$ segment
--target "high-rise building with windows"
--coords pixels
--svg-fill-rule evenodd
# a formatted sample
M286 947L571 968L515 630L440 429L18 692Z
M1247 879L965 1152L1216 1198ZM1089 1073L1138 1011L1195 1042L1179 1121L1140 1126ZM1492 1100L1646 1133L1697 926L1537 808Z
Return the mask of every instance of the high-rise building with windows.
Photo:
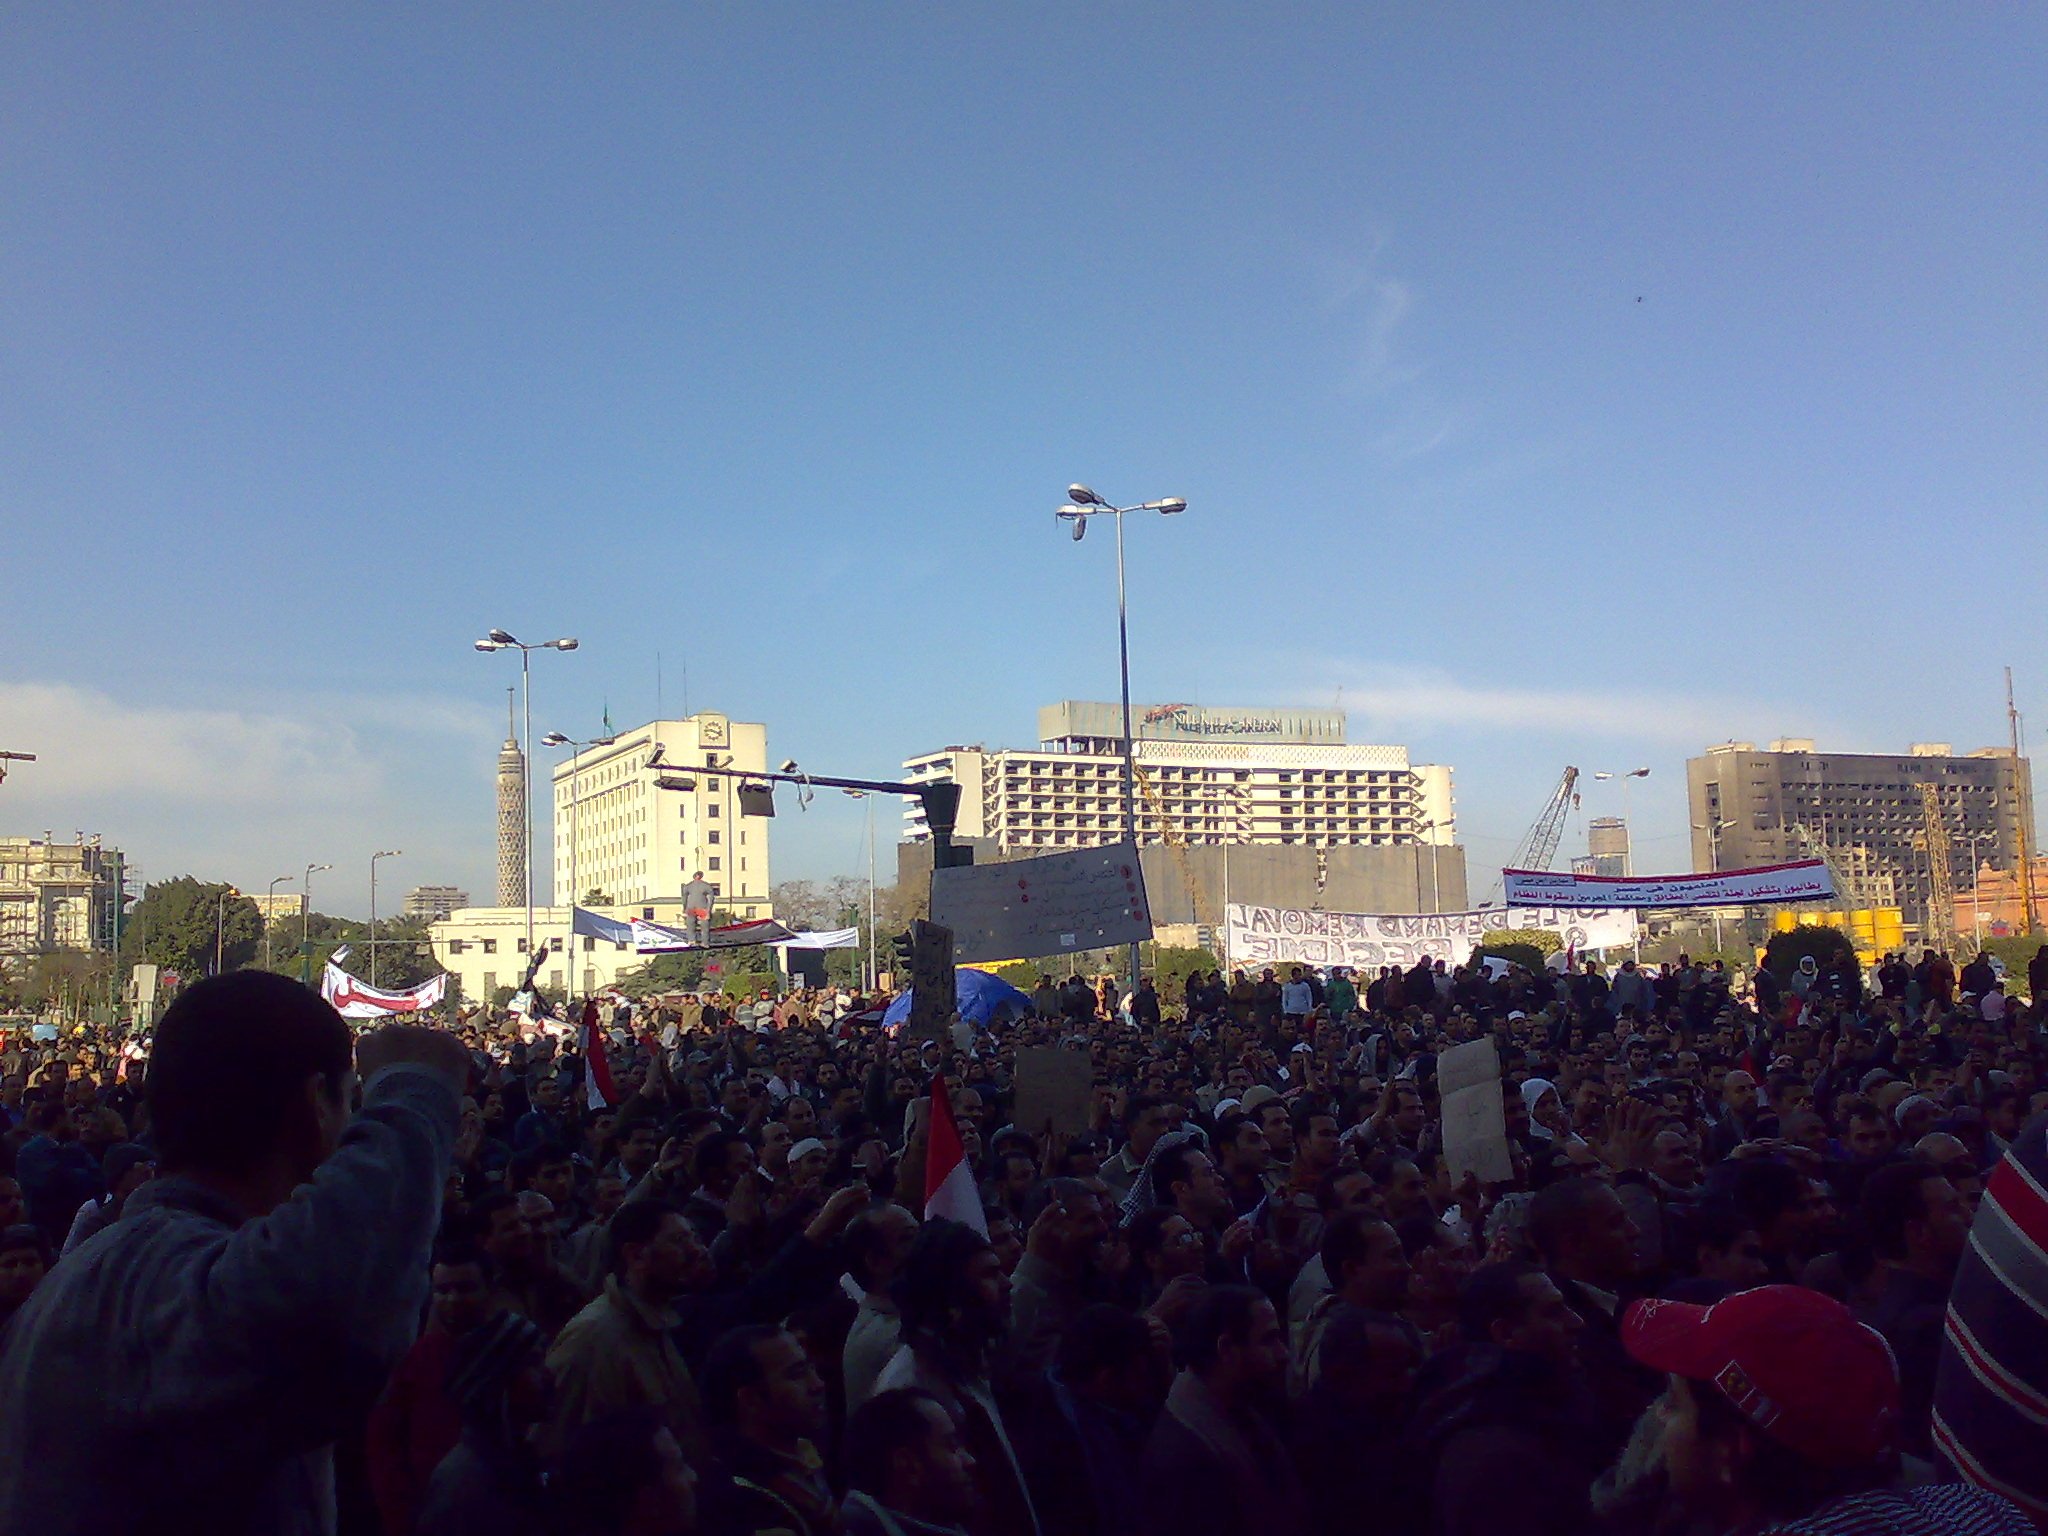
M737 780L721 775L690 775L693 767L711 766L758 773L767 769L766 725L733 721L723 714L700 712L686 719L660 720L619 732L609 744L589 746L559 759L551 769L554 904L636 905L680 896L682 887L698 874L717 891L720 906L738 916L768 916L770 818L740 816ZM661 746L661 767L649 767L655 746ZM661 780L688 784L688 789L661 789Z
M109 949L116 943L126 871L122 854L95 836L61 844L47 832L41 837L0 837L0 954L23 956L62 951Z
M1287 845L1333 848L1455 843L1455 810L1450 767L1412 764L1406 747L1348 743L1341 710L1215 709L1175 703L1134 708L1135 808L1140 843L1178 840L1188 846ZM1068 700L1039 711L1040 746L1032 750L955 746L906 760L911 782L952 781L963 787L956 836L991 840L1004 850L1042 852L1119 842L1125 837L1121 706ZM915 843L929 837L921 805L909 800L905 812L905 839Z
M1808 739L1780 739L1759 750L1750 742L1726 742L1687 762L1693 868L1699 870L1747 868L1815 856L1827 857L1850 905L1901 905L1909 921L1925 923L1932 890L1927 786L1932 785L1937 816L1932 846L1946 844L1951 883L1957 889L1969 889L1981 868L2015 869L2022 844L2022 810L2032 793L2028 764L2003 746L1956 755L1947 743L1915 743L1905 755L1830 752Z

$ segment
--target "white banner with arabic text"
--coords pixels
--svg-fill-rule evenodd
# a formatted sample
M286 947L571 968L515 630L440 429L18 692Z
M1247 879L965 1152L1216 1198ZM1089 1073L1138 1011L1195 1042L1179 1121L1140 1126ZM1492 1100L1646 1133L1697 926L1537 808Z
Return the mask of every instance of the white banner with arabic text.
M1506 899L1508 906L1542 908L1561 903L1628 909L1738 906L1829 899L1837 894L1829 871L1823 860L1814 859L1716 873L1613 877L1544 871L1504 870Z
M1556 933L1567 948L1597 950L1633 943L1636 921L1631 913L1582 907L1502 908L1435 914L1352 914L1229 903L1226 909L1227 962L1240 966L1295 964L1373 968L1391 964L1411 966L1424 957L1463 965L1478 944L1517 929L1540 929Z

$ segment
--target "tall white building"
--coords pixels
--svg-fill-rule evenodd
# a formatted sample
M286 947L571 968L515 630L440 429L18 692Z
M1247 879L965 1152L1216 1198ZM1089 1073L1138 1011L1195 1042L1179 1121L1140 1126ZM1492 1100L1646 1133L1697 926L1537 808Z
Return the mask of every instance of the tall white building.
M114 945L125 870L121 851L104 846L97 835L72 843L57 843L47 831L41 838L21 836L0 837L0 955L26 956L57 951L107 949Z
M719 905L740 917L768 916L770 819L739 816L736 779L698 774L689 790L662 790L657 779L688 779L691 767L710 765L760 773L767 768L766 726L702 711L688 719L656 721L619 733L610 745L588 747L555 763L552 772L554 906L566 907L597 891L606 906L633 906L680 896L682 886L699 873L718 893ZM655 744L663 748L663 766L648 767Z
M1346 743L1344 714L1335 710L1209 709L1180 703L1134 707L1137 821L1141 843L1161 843L1169 832L1188 845L1387 846L1420 842L1448 846L1455 842L1455 803L1449 766L1411 763L1406 747ZM1040 746L1029 750L957 746L911 758L904 765L912 782L952 781L963 787L955 836L993 840L1004 848L1036 851L1110 844L1123 838L1121 706L1067 700L1039 711ZM905 809L905 839L914 842L929 838L920 804L910 800Z

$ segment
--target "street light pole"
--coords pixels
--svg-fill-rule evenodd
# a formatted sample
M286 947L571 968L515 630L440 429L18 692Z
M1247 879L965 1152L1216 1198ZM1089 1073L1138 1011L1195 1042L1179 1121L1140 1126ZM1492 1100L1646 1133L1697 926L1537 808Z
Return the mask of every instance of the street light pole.
M370 985L376 987L378 978L377 955L377 861L386 857L400 856L402 849L374 852L370 861L370 913L369 917Z
M524 775L522 799L522 822L526 943L525 949L530 965L534 957L532 802L533 776L530 695L530 653L540 648L565 652L577 649L579 642L571 636L533 644L522 643L502 629L494 628L472 645L475 650L486 653L515 648L521 655Z
M302 983L311 986L311 965L312 946L310 942L311 878L314 873L331 870L333 866L329 863L311 863L305 868L303 887L304 908L302 916Z
M1641 767L1621 773L1604 771L1596 772L1593 776L1596 781L1620 780L1623 803L1623 822L1626 838L1623 854L1625 876L1632 875L1633 827L1630 810L1629 780L1648 778L1651 771L1648 767Z
M585 741L569 737L558 731L551 731L543 735L542 744L552 747L572 747L571 768L571 830L567 944L569 953L568 974L569 994L574 993L575 947L574 910L579 899L578 850L580 839L580 758L582 750L588 747L614 745L615 736L603 736Z
M1088 516L1105 515L1113 517L1116 530L1118 619L1122 731L1122 805L1125 836L1132 844L1134 857L1140 856L1136 810L1134 730L1129 675L1126 580L1122 518L1129 512L1152 511L1171 516L1186 511L1185 499L1174 497L1128 506L1116 506L1085 485L1075 484L1068 488L1069 503L1058 509L1056 516L1072 524L1074 541L1084 538ZM1128 947L1129 993L1134 996L1140 983L1140 945L1134 942Z
M265 954L265 969L273 969L273 951L272 930L275 920L274 896L277 886L295 877L281 876L272 880L267 888L264 920Z

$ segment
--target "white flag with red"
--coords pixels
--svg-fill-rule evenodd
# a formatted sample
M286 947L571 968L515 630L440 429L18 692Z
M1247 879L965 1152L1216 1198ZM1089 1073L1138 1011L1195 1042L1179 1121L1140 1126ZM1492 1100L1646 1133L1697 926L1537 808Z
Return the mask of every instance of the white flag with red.
M581 1024L582 1045L585 1057L585 1093L587 1106L594 1111L610 1108L617 1099L601 1032L598 1023L598 1007L594 999L585 1003Z
M925 1219L942 1218L960 1222L987 1236L986 1217L950 1102L943 1074L936 1074L932 1080L930 1121L927 1142Z

